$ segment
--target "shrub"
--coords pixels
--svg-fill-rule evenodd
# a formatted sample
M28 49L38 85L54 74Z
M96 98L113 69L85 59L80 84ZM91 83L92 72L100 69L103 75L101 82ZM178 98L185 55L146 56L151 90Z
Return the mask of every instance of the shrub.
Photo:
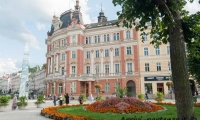
M25 102L26 98L26 96L22 96L19 98L20 102L17 102L17 106L27 106L27 102Z
M97 101L101 101L105 100L102 96L98 96L96 99Z
M82 100L84 103L86 100L86 95L85 94L81 94Z
M118 91L116 93L117 97L123 98L126 94L127 96L127 88L126 87L124 88L116 87L116 91Z
M7 106L10 99L9 100L9 96L5 95L7 96L0 96L0 106Z
M37 102L36 100L35 104L40 104L45 103L44 100L44 96L41 94L40 93L37 97Z
M138 98L141 100L144 100L144 95L142 94L138 94Z
M154 99L158 102L162 102L164 100L163 95L163 93L161 92L157 92L157 97Z

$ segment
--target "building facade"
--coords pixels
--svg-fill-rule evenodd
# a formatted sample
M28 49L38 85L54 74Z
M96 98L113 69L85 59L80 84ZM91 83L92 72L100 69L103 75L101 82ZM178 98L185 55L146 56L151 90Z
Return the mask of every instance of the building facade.
M21 79L21 73L13 73L10 81L11 87L11 89L13 93L18 92L19 92L20 85Z
M97 95L98 91L94 86L101 83L102 87L101 95L105 97L111 95L116 92L115 87L127 87L128 89L129 96L136 96L136 94L141 93L141 86L139 72L139 57L138 38L138 34L134 27L130 29L122 27L122 25L119 27L113 25L117 20L108 21L105 16L103 11L100 12L98 18L98 23L84 24L82 19L82 15L80 10L79 1L77 0L76 3L75 10L71 9L62 13L60 17L53 16L51 31L47 33L48 37L45 42L47 46L46 61L46 79L45 81L46 95L53 94L59 95L66 93L73 94L74 96L78 96L82 93L85 93L87 97L90 94Z
M0 89L3 94L4 94L8 93L11 88L10 79L10 74L5 74L1 77L0 78L0 84L1 82L0 87L1 85Z
M169 82L171 73L170 51L170 45L168 44L163 44L158 46L160 47L156 47L150 43L152 40L148 34L144 35L143 34L144 40L142 43L142 36L140 36L141 32L139 32L138 44L140 46L139 49L139 61L140 69L141 89L141 93L143 94L148 93L149 97L151 98L156 96L156 94L158 91L164 93L166 96L167 97L169 93L169 89L166 83ZM145 32L147 33L150 33L151 28L151 24Z

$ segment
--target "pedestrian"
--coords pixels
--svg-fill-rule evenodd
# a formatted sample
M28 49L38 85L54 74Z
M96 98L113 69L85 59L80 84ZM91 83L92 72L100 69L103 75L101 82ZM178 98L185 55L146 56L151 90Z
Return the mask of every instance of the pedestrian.
M56 103L57 99L55 94L54 93L53 100L54 106L56 106Z
M82 96L80 95L78 99L80 104L83 104L82 100Z
M90 98L90 104L94 103L93 102L93 98L94 99L91 93Z
M69 97L68 93L66 93L65 98L66 105L67 104L69 104Z
M148 101L149 98L147 93L145 93L145 101Z
M63 98L62 94L61 93L60 100L60 106L62 106Z
M15 110L17 106L16 101L17 103L17 97L15 93L14 96L12 106L12 110Z

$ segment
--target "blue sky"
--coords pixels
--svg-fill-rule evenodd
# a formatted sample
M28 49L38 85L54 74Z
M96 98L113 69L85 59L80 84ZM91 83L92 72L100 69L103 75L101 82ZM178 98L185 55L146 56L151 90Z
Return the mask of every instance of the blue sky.
M46 50L45 40L47 37L47 33L50 29L52 18L54 14L58 17L62 13L70 8L74 9L74 5L76 0L0 0L0 15L1 13L0 20L0 77L4 73L10 73L15 72L21 69L23 57L25 42L28 42L30 46L30 60L29 62L31 67L34 67L36 65L41 65L47 61L45 56ZM80 0L81 11L83 15L83 20L85 24L97 22L97 17L101 9L101 4L106 17L110 20L118 19L117 18L116 12L121 10L120 6L114 7L111 0ZM186 9L193 13L198 10L199 11L200 6L196 0L194 4L187 4Z

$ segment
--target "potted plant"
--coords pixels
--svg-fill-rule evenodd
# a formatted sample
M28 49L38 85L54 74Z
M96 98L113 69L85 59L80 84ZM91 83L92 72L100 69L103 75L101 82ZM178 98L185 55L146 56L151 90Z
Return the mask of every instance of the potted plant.
M86 102L86 95L85 94L81 94L82 100L84 102Z
M164 101L163 94L162 92L157 92L157 97L155 99L158 103L162 103L163 99Z
M124 88L116 87L116 91L118 91L116 93L117 97L123 98L126 94L127 96L127 88L126 87Z
M137 95L140 100L143 101L144 99L144 95L143 94L139 94Z
M44 96L41 94L40 93L37 97L37 101L35 103L37 106L37 108L41 108L43 103L45 103L44 100Z
M0 111L5 111L6 107L7 105L8 107L8 103L10 99L9 100L9 96L5 95L7 96L0 96Z
M168 87L173 86L173 82L167 82L166 84Z
M17 104L18 108L22 110L23 108L24 110L27 105L27 102L24 100L26 100L26 96L23 96L19 98L19 102L17 102Z

